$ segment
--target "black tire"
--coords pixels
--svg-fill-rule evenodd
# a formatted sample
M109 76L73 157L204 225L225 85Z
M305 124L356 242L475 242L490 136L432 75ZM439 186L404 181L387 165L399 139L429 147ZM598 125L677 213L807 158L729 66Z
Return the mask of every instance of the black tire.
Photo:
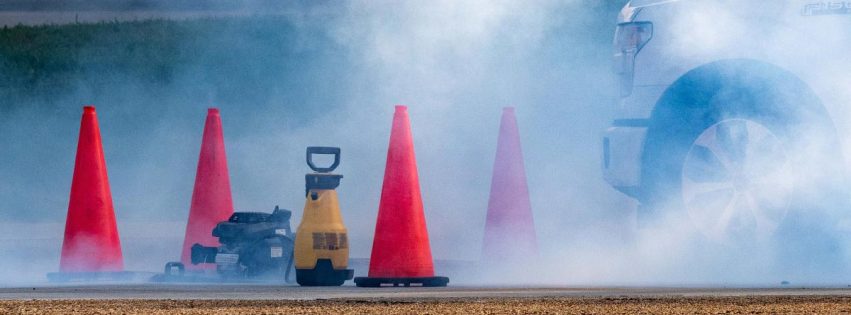
M340 286L344 284L346 280L352 279L353 275L353 270L349 269L335 270L330 259L318 259L314 269L296 269L296 280L299 285L304 286Z
M673 84L660 100L653 113L644 147L639 198L640 204L639 221L653 222L666 215L666 211L678 211L685 208L681 193L683 164L693 143L703 131L719 122L731 119L743 119L757 122L774 133L787 148L800 158L796 163L818 166L812 174L806 174L807 189L795 189L785 218L773 236L780 245L782 260L798 266L822 266L828 261L838 262L841 251L835 237L827 227L836 222L836 209L846 206L845 173L839 142L831 120L816 97L805 84L790 74L769 65L745 60L719 62L691 72ZM806 139L818 139L818 144Z

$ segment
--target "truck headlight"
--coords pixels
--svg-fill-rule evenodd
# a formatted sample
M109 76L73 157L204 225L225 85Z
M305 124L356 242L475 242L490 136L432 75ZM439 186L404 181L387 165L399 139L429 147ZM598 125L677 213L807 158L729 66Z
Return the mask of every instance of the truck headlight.
M633 85L634 61L637 54L652 37L653 31L653 26L651 22L628 22L618 24L615 35L614 42L614 58L613 69L619 78L621 89L621 96L625 97L631 94Z

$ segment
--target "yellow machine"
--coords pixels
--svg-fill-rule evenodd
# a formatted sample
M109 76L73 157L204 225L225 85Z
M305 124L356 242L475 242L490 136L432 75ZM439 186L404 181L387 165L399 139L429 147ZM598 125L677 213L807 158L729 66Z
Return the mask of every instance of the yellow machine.
M342 175L330 173L340 164L340 149L335 147L308 147L306 153L307 164L315 173L306 174L306 198L303 216L296 233L294 254L295 258L296 280L301 286L339 286L353 277L353 270L348 269L349 250L347 230L343 223L335 188L339 186ZM313 154L329 154L334 156L334 163L328 167L317 167L313 162Z

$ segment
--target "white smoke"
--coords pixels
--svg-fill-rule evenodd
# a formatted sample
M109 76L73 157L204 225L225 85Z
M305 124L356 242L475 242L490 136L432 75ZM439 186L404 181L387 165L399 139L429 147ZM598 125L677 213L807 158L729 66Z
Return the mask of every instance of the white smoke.
M221 106L234 201L237 211L270 211L277 204L293 211L292 225L299 223L303 204L304 148L313 144L342 147L340 200L354 258L369 257L394 104L408 104L433 255L438 260L475 260L479 258L501 107L516 107L542 261L491 277L464 279L469 283L552 284L669 284L673 285L774 284L781 280L827 283L839 271L817 269L795 274L795 280L771 268L773 244L751 244L729 247L706 240L679 211L671 210L659 230L637 229L635 204L603 182L600 172L600 137L614 115L617 90L609 68L615 12L598 14L612 5L606 2L558 1L479 1L393 2L356 1L338 5L312 5L283 18L294 24L287 57L266 54L264 58L299 58L291 73L267 73L267 59L217 63L204 54L176 71L162 94L153 95L144 84L130 78L105 92L81 82L78 90L65 98L63 107L47 111L37 105L11 112L0 124L0 179L0 210L7 214L34 208L50 215L9 222L28 226L33 233L3 232L3 245L12 255L0 259L5 283L40 281L39 275L56 270L67 201L81 104L97 101L99 116L127 270L160 271L164 262L178 258L190 197L206 106ZM849 104L849 67L843 61L848 36L842 20L829 17L811 24L781 23L774 29L767 21L742 19L741 2L719 7L697 1L681 2L698 7L654 26L661 31L683 30L671 43L653 42L674 63L693 64L709 56L739 56L739 49L754 48L733 39L742 36L756 36L761 54L807 80L827 104ZM249 51L278 52L256 40L279 30L268 30L239 39L231 33L205 48L210 55L225 45ZM277 88L238 95L257 95L249 100L232 99L225 90L246 80L279 82ZM846 107L832 106L831 113L840 132L845 157L851 156ZM752 3L753 10L797 11L794 5ZM231 83L204 80L221 71L235 73ZM11 278L18 266L31 266L26 277ZM38 250L28 255L19 243L33 244ZM611 20L594 20L607 15Z

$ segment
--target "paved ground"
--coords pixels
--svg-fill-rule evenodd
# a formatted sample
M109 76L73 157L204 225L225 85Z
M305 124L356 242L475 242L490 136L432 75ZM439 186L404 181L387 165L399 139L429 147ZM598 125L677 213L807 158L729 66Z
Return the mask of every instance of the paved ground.
M802 314L807 313L834 314L851 312L851 301L848 297L816 296L799 297L793 296L747 296L749 297L633 298L629 297L611 298L483 299L430 300L420 301L322 300L306 301L271 300L98 300L0 301L0 312L7 314L308 314Z
M494 288L472 287L424 288L389 288L365 289L350 287L326 288L310 288L252 285L230 285L209 287L201 285L110 285L25 288L8 288L0 290L0 314L234 314L238 313L269 314L525 314L787 314L814 313L851 313L851 288L775 288L753 289L730 288L710 289L686 288Z
M452 286L442 288L359 288L350 286L323 288L308 288L295 286L253 285L236 284L231 285L178 284L172 285L148 284L136 285L106 285L0 288L0 300L42 299L62 300L71 299L165 299L188 300L309 300L332 299L354 300L361 299L404 299L511 298L542 298L579 297L598 298L627 297L731 297L754 296L824 296L851 297L851 288L844 287L826 288L682 288L531 288L464 287Z

